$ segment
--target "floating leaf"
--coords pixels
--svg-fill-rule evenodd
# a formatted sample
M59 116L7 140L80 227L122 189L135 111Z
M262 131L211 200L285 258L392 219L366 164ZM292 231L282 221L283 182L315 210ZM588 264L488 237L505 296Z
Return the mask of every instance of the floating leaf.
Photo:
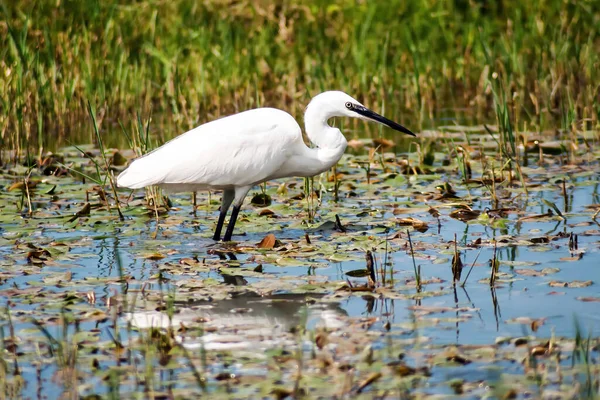
M572 142L568 141L548 141L544 142L538 142L539 148L546 154L554 155L558 155L562 154L566 152L568 147L572 147Z
M593 281L590 280L586 281L581 281L575 280L570 282L558 281L553 281L549 282L549 285L553 287L561 287L578 288L587 287L592 285Z
M252 204L258 207L265 207L271 205L272 201L271 196L265 193L261 193L254 195L251 199L251 204Z
M557 217L551 209L548 209L546 213L544 214L536 214L522 217L518 219L519 222L531 220L535 220L548 219L548 218L553 219L565 219L561 217Z
M402 364L394 366L393 365L393 370L395 374L401 377L404 377L416 374L418 370L403 363Z
M454 354L456 355L451 355L446 357L446 361L460 364L461 365L466 365L471 363L471 361L462 356L458 354Z
M530 238L529 241L536 244L549 243L550 239L547 237L537 237L535 238Z
M365 269L355 269L357 270L353 270L346 272L346 275L353 277L365 277L370 275L370 274L369 270Z
M316 232L320 232L337 230L337 225L335 221L326 221L317 227L313 228L307 229L307 232L313 233Z
M552 274L554 274L560 271L560 269L558 268L545 268L541 270L525 269L515 269L515 271L514 272L520 275L527 276L537 277L538 276L544 276Z
M480 216L481 212L482 211L463 208L450 212L449 216L452 218L465 222L476 219Z
M258 248L267 249L272 249L276 244L277 240L274 234L269 234L263 238L258 244L257 246Z
M165 258L165 255L158 253L149 253L151 254L144 255L144 258L151 260L160 260Z
M259 212L259 216L274 216L275 214L275 212L269 209L264 209Z
M539 264L539 262L535 261L516 261L504 260L500 260L499 263L503 265L507 265L512 267L516 267L520 266L521 267L530 266L534 266Z
M184 265L190 266L197 265L200 263L198 259L199 258L193 257L195 258L183 258L179 260L179 264Z
M590 297L577 297L576 299L583 302L600 302L600 297L594 297L588 296Z
M550 352L549 346L547 343L546 345L540 346L535 346L530 349L530 354L533 356L544 356L549 354Z
M561 256L560 261L578 261L582 259L583 255L583 253L579 253L575 256L569 257L562 257Z
M506 323L513 324L531 325L531 324L535 322L539 325L538 326L543 324L546 320L547 319L543 318L538 319L529 317L516 317L518 318L514 318L506 320Z
M544 318L540 319L537 319L531 322L530 326L532 331L536 333L539 328L539 327L543 325L544 324L546 319Z
M428 227L427 223L418 219L412 217L409 217L405 218L397 218L396 221L397 224L403 226L411 226L416 230L420 232L424 232L427 231Z
M44 249L37 249L27 253L27 259L28 263L36 265L43 265L51 256L50 252L48 250Z

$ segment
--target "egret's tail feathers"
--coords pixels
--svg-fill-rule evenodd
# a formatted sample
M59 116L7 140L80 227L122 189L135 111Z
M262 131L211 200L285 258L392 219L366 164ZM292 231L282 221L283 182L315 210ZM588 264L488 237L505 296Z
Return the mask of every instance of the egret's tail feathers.
M139 159L135 161L117 177L117 186L122 187L126 187L132 189L137 189L152 185L160 184L163 178L153 173L151 166L145 164L144 159Z

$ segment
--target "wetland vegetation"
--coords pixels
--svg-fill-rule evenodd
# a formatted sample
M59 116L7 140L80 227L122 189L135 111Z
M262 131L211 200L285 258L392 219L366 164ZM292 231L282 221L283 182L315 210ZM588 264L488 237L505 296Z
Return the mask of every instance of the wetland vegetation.
M226 1L194 2L190 1L0 0L0 398L191 398L208 394L217 398L423 398L441 396L500 398L598 398L600 387L599 239L600 181L600 7L596 0L478 1ZM155 189L132 191L115 188L114 177L132 158L201 123L256 106L271 106L286 110L299 119L312 94L339 88L417 133L417 139L407 139L359 121L339 120L350 147L336 168L312 179L284 179L255 188L240 216L236 243L213 243L220 193L166 195Z

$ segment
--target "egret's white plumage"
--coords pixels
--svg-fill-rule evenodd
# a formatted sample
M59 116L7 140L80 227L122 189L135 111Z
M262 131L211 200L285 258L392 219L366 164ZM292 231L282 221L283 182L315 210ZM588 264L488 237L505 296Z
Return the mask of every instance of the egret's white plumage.
M281 110L266 108L247 111L201 125L173 139L161 147L134 161L118 178L118 185L135 189L151 185L158 185L173 191L179 191L212 189L221 190L234 186L245 186L264 181L286 161L285 149L293 147L294 141L301 137L301 131L295 120L288 114Z
M237 215L245 197L252 186L273 179L295 176L313 176L327 170L337 163L346 149L347 141L339 129L329 126L327 122L332 117L348 116L379 122L399 131L413 135L409 130L369 110L350 96L340 91L332 91L319 94L309 104L305 113L306 135L316 147L311 149L305 145L300 127L291 115L281 110L270 108L261 108L247 111L204 124L185 133L168 142L159 148L133 161L129 167L117 177L118 186L136 189L155 184L170 192L209 190L220 190L224 192L220 215L214 238L218 241L227 210L234 201L234 207L224 240L230 240Z

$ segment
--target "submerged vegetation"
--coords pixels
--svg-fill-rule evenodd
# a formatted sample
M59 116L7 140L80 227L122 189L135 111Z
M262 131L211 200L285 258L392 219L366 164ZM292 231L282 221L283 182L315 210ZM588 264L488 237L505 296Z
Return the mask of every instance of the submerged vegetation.
M600 129L600 13L596 0L485 1L234 1L0 0L0 398L193 398L207 394L217 398L421 398L445 396L488 398L600 398L600 342L597 256L600 248ZM239 218L237 244L210 241L217 214L219 195L204 193L164 196L157 188L135 191L117 189L113 178L133 158L191 127L226 114L265 104L287 110L299 119L312 94L340 88L419 134L409 146L379 127L341 119L349 144L348 154L330 171L314 178L278 180L253 189Z

